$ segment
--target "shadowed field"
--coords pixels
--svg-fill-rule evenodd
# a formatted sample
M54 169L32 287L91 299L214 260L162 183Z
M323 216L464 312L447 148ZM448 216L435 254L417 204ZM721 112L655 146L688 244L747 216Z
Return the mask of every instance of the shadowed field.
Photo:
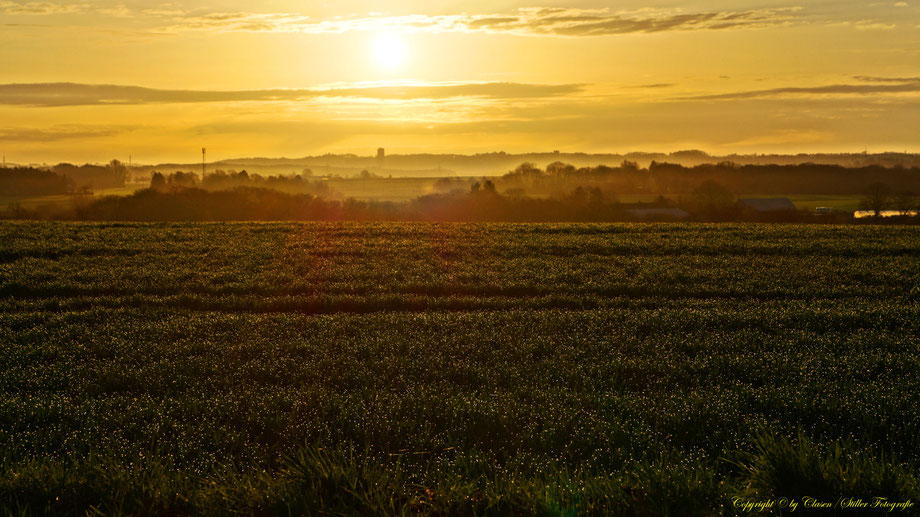
M0 504L11 512L164 514L397 513L706 515L736 512L731 498L881 496L900 501L920 496L920 232L910 227L756 225L304 224L99 224L3 223L0 228Z

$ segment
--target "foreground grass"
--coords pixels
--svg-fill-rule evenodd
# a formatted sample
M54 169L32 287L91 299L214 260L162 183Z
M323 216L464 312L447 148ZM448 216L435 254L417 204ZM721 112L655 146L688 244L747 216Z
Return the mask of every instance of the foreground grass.
M0 226L0 458L0 506L11 514L352 514L708 515L742 513L732 499L876 497L917 501L920 440L920 232L912 228L721 225L502 225L286 224L122 225L13 223Z

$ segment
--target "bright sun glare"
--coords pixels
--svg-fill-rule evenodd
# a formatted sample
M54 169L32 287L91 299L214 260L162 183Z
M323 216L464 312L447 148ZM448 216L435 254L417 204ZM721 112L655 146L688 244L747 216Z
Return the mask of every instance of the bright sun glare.
M385 33L377 36L372 42L372 49L374 61L382 68L391 69L399 68L406 60L408 56L408 51L406 43L400 36L390 33Z

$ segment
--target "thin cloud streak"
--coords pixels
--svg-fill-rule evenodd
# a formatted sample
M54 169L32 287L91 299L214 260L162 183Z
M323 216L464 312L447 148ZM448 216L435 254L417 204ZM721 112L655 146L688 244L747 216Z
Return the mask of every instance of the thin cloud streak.
M320 89L283 89L230 91L174 90L155 89L136 86L98 85L68 83L0 84L0 105L51 107L94 105L129 105L175 103L302 101L321 98L364 98L388 100L443 99L463 97L506 99L540 98L564 96L581 92L585 85L573 84L549 85L502 82L485 83L433 84L347 87Z
M654 84L649 84L629 86L623 88L636 89L655 89L668 88L676 86L676 83L652 83Z
M135 130L131 127L111 127L77 126L57 126L47 129L23 128L12 128L0 130L0 141L15 142L27 141L32 142L53 142L76 139L111 137Z
M88 4L68 4L52 2L39 2L41 1L27 2L0 1L0 14L17 15L41 15L68 14L88 11L89 7Z
M784 96L848 95L896 94L901 93L920 93L920 79L895 79L859 77L859 79L869 84L838 84L810 87L786 87L767 89L732 92L717 94L682 97L675 100L732 100L779 97Z
M884 83L899 83L920 82L920 77L882 77L861 75L853 76L853 78L861 82Z

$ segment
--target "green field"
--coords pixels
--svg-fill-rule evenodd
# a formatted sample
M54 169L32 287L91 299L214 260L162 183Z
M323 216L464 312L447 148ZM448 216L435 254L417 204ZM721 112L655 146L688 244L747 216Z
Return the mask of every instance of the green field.
M876 497L917 502L920 490L920 229L913 227L760 225L270 224L79 224L18 222L0 224L0 510L9 514L264 515L312 514L569 515L748 515L732 499Z
M76 195L62 194L26 197L0 197L0 213L10 210L14 206L29 210L33 210L45 213L51 213L62 212L78 206L84 205L104 196L128 196L143 188L147 188L148 184L130 184L120 188L98 189L91 195Z

